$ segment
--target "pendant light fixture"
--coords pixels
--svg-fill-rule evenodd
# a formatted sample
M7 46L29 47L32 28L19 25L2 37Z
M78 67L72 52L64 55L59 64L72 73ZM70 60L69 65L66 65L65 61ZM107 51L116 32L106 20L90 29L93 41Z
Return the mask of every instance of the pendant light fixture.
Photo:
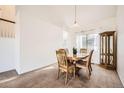
M75 4L74 14L75 18L74 19L74 23L73 27L79 27L79 24L77 22L77 6Z

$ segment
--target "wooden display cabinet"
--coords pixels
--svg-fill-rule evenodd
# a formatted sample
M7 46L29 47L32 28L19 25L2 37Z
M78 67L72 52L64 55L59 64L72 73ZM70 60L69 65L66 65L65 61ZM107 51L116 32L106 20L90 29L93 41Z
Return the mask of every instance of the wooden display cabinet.
M116 70L117 60L117 35L116 31L108 31L106 32L100 33L100 65L105 68L108 69Z

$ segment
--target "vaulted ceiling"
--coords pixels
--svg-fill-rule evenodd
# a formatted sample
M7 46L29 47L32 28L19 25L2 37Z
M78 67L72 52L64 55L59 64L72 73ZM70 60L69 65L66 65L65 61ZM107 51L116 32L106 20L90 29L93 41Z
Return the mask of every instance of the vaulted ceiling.
M74 21L74 5L42 5L38 6L34 5L36 6L31 7L33 6L16 6L20 8L27 7L25 8L32 12L32 16L33 14L37 14L37 12L39 12L38 14L42 15L41 16L41 20L50 22L51 23L57 26L62 27L66 27L68 28L73 25ZM116 15L116 10L117 6L113 6L101 5L81 5L77 6L77 22L83 27L89 24L94 24L92 23L98 22L105 19L113 17L117 16Z

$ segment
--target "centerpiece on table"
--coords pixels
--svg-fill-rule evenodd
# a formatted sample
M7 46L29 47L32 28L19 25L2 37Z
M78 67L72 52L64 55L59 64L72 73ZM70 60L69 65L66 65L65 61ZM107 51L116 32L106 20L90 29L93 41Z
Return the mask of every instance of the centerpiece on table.
M73 47L73 56L76 56L77 54L77 48Z

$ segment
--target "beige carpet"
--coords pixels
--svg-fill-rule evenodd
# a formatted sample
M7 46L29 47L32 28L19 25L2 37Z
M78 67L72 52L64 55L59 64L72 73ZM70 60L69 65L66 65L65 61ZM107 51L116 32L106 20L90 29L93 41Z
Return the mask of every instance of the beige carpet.
M118 77L117 73L113 71L109 70L106 70L102 68L97 65L92 65L93 69L92 74L90 80L87 79L87 75L84 70L80 70L79 75L80 73L80 77L76 76L76 78L74 79L69 80L68 84L66 85L64 85L64 75L59 79L58 80L56 79L57 75L57 64L56 64L49 66L45 68L40 69L27 73L17 76L16 75L3 80L0 80L0 87L5 87L22 88L68 88L66 87L73 88L120 88L124 86L122 84Z

